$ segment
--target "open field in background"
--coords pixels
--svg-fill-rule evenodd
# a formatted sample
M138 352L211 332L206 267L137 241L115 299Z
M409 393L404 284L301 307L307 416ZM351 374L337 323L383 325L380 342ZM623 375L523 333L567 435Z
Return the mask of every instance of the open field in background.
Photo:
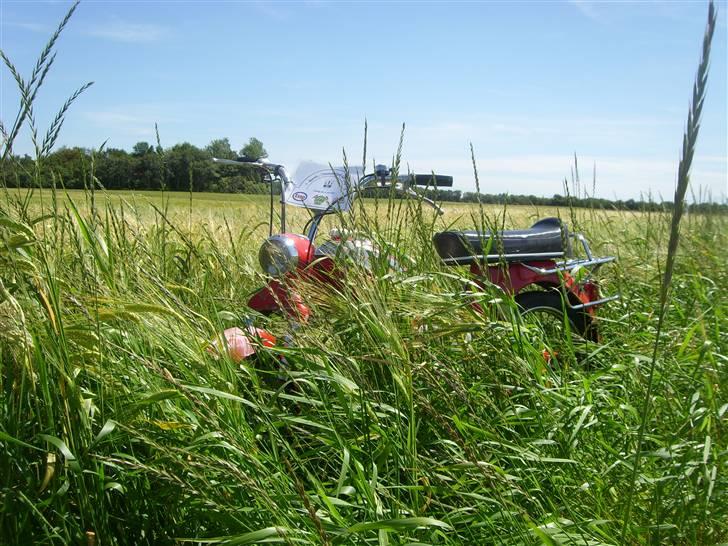
M0 401L0 543L91 544L171 544L184 537L202 543L383 544L619 544L656 323L660 281L670 222L668 215L591 210L506 208L486 206L445 204L446 215L437 221L411 201L366 201L356 217L330 218L330 223L371 231L374 238L411 257L406 270L375 276L353 267L342 293L308 292L315 318L303 328L278 318L253 317L246 307L247 295L264 281L257 267L257 249L267 231L267 196L197 194L160 194L70 192L71 201L47 191L24 204L14 190L0 194L0 357L3 396ZM726 442L728 326L725 294L728 289L728 216L691 214L684 219L672 297L662 341L631 516L625 527L625 543L715 544L728 539L727 446ZM433 232L450 224L471 228L482 222L516 228L554 214L586 233L596 253L619 255L619 263L603 270L604 288L623 297L600 310L603 343L589 346L580 359L546 365L541 350L552 343L539 328L520 322L510 301L500 301L484 316L471 312L472 295L463 292L466 271L439 265L430 242ZM291 342L289 347L262 351L260 359L239 364L210 356L204 349L218 331L251 319ZM481 303L499 298L497 291L475 294ZM299 211L290 221L299 231L306 212Z
M75 202L79 210L87 211L94 205L103 209L107 204L118 210L123 205L130 214L130 218L138 218L146 221L155 217L155 207L160 210L166 209L168 217L181 225L191 217L195 225L205 224L214 229L226 223L248 231L252 225L262 224L255 233L265 238L268 228L270 196L266 195L145 191L96 191L94 195L82 190L68 190L56 194L62 204L68 197ZM482 208L486 215L507 229L518 229L527 227L541 218L552 216L558 217L571 224L574 220L578 224L588 218L604 221L614 219L623 227L645 215L657 217L669 218L669 214L613 210L601 210L597 213L593 210L577 208L512 205L507 207L485 203ZM480 207L475 203L460 203L446 202L441 204L444 214L436 218L435 228L442 230L449 227L472 229L480 214ZM6 199L17 200L27 199L30 207L38 211L52 209L52 192L48 190L6 189ZM310 215L307 211L294 207L288 207L289 229L299 233ZM374 211L376 207L374 198L361 199L367 210ZM276 225L278 225L278 207L279 195L274 195ZM423 213L427 218L431 216L429 207L423 205ZM326 223L335 225L338 218L334 214ZM262 240L250 239L253 245L259 245ZM383 207L380 214L387 214Z

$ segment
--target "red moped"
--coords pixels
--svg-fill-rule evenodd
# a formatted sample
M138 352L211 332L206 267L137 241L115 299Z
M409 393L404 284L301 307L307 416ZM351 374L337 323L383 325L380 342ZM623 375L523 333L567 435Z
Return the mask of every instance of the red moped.
M453 177L438 175L398 175L385 166L377 165L373 174L362 175L350 170L310 166L296 173L295 181L289 176L284 166L263 161L241 158L237 160L213 160L219 163L235 165L247 164L261 169L267 182L280 184L280 215L281 233L273 235L273 198L271 198L271 236L264 241L259 251L259 263L270 279L267 284L251 296L248 305L260 314L284 313L300 322L306 322L312 312L297 288L309 282L336 285L340 282L336 261L344 256L366 263L377 250L371 240L333 229L330 239L316 246L315 241L322 220L326 215L347 211L356 197L372 188L393 190L426 203L442 213L438 205L415 190L415 186L452 187ZM615 257L594 257L583 234L573 233L557 218L544 218L525 230L501 231L446 231L434 234L433 243L443 263L450 266L468 266L476 283L483 288L488 284L497 286L505 293L513 296L522 314L544 313L553 320L568 324L571 331L587 340L597 341L596 313L597 307L619 296L601 297L594 275L602 265L614 261ZM232 328L224 331L224 342L231 357L237 361L255 354L257 342L270 347L277 342L266 330L248 326L246 330ZM302 235L286 231L286 206L304 207L312 213ZM573 246L581 248L583 256L577 258ZM484 311L479 304L473 303L477 311ZM222 339L213 345L221 350Z

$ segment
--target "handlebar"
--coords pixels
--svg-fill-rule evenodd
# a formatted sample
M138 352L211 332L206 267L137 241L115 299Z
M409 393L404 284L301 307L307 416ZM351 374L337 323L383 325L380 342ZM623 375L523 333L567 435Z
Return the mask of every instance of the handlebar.
M288 184L290 180L283 165L271 163L263 159L254 159L241 156L234 160L213 157L212 160L214 163L237 166L247 165L261 168L281 178L284 184Z
M411 176L415 185L423 186L446 187L452 187L453 183L453 177L451 176L428 174L416 174Z
M365 176L357 183L360 189L367 188L374 181L379 181L381 186L385 186L394 182L400 184L404 187L408 187L414 185L419 186L442 187L452 187L453 183L453 176L430 174L416 174L400 175L395 178L391 176L391 170L383 165L377 165L374 173ZM241 156L234 160L218 158L211 158L214 163L238 166L247 165L258 167L280 176L282 171L285 175L285 167L279 164L271 163L263 159L254 159ZM290 182L286 175L283 182Z
M241 158L234 160L213 157L212 160L214 163L225 164L231 165L240 166L241 163L247 163L247 162L239 160Z
M280 193L280 223L282 232L286 232L286 210L285 193L286 189L291 183L284 166L267 162L263 159L253 160L243 156L233 160L212 157L212 161L215 163L238 166L249 165L261 168L270 174L279 178L281 182ZM273 228L273 185L271 185L271 202L270 231L272 234Z
M376 165L374 173L369 174L359 179L355 187L351 188L347 195L341 197L333 203L324 211L317 214L318 220L322 216L333 210L335 205L343 198L352 198L357 194L367 189L392 187L403 192L408 196L423 201L436 210L438 214L442 215L443 211L434 201L414 191L411 186L442 187L453 187L453 176L430 174L412 174L392 176L392 170L384 165ZM238 166L246 165L260 168L282 181L280 198L281 208L281 228L285 232L285 189L292 183L283 165L271 163L263 159L253 159L242 156L234 160L218 158L212 158L213 163ZM318 225L318 221L314 221L312 227L314 236ZM272 177L267 181L273 181Z

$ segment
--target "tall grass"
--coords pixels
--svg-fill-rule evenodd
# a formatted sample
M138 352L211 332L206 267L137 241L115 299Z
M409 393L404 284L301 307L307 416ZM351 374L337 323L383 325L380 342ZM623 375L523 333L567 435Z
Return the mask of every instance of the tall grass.
M337 217L344 227L368 233L385 252L373 264L374 275L351 262L341 288L308 287L303 291L314 310L312 322L302 327L282 317L258 317L246 307L247 295L265 281L254 264L257 245L265 230L265 209L243 216L221 206L195 207L195 197L166 195L159 207L141 198L120 199L101 190L70 195L55 189L43 198L5 191L0 212L0 544L258 544L516 544L717 543L728 539L728 500L725 471L726 314L723 295L728 287L728 266L719 251L728 244L728 219L723 215L694 216L682 237L681 259L673 262L670 305L656 311L665 274L654 261L654 248L672 248L668 216L571 209L599 253L619 252L620 262L605 277L608 290L621 292L623 299L600 310L604 343L591 349L588 367L553 368L543 360L544 332L511 318L512 304L490 289L470 290L467 272L440 266L431 246L432 231L450 225L515 226L540 210L460 208L438 219L418 202L393 200L357 204L356 214ZM251 320L287 341L240 365L204 350L221 329ZM650 383L656 330L663 314L660 359ZM473 300L488 306L485 315L473 312ZM391 253L404 267L392 270L387 264ZM645 412L645 383L653 385Z
M702 109L707 90L707 81L711 47L717 16L712 0L709 4L708 19L702 46L702 53L693 89L693 94L685 132L683 138L682 152L679 165L672 217L664 272L660 289L658 320L650 367L648 373L645 400L643 404L641 421L637 439L630 489L627 499L623 521L622 540L626 539L626 529L629 524L633 498L641 459L641 452L646 427L651 411L651 398L654 385L654 376L665 316L678 247L681 220L683 215L685 198L690 180L690 171L699 132ZM709 435L706 439L706 452L705 461L707 462L710 439Z

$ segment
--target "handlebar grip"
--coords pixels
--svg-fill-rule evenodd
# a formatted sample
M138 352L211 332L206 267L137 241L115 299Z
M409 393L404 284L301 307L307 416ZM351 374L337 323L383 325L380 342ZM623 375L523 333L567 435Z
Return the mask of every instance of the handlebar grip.
M415 185L423 186L446 187L452 187L453 183L453 177L445 175L421 174L415 174L413 177L413 181Z
M247 156L238 156L235 161L242 163L254 163L258 162L258 159L246 157Z

